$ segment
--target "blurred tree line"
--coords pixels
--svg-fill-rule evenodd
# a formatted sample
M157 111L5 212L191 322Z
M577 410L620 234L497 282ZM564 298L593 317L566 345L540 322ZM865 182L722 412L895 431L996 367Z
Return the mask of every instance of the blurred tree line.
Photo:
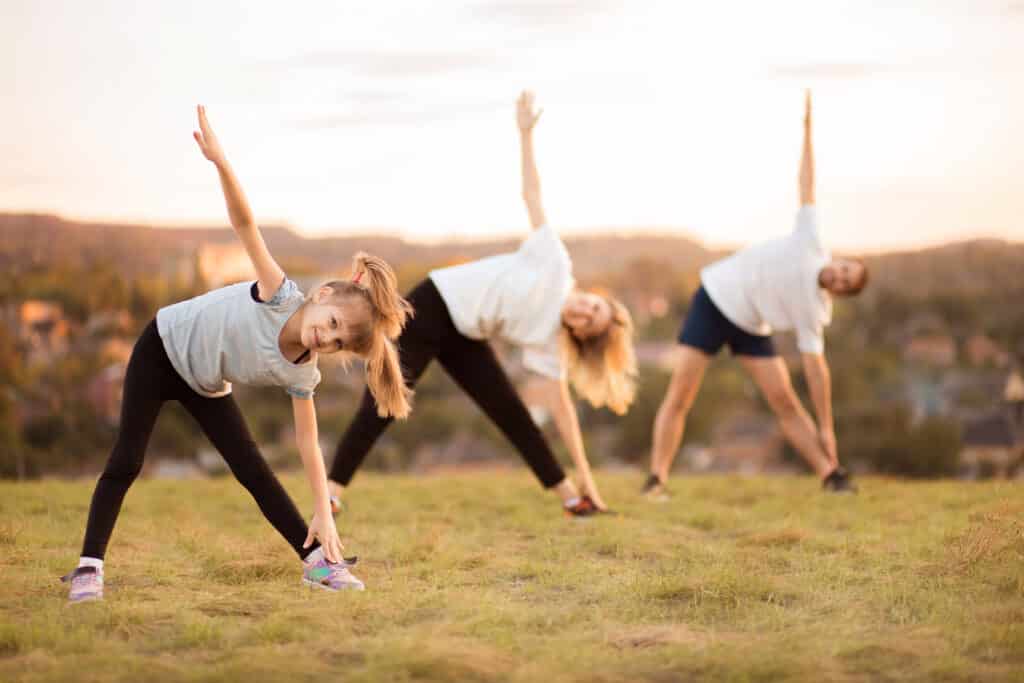
M1024 286L1008 286L964 293L952 288L912 291L882 281L854 300L836 300L834 322L827 332L827 354L832 368L834 407L841 458L860 467L883 473L919 477L955 475L960 444L959 422L948 415L915 420L904 396L909 370L901 355L909 321L926 316L958 340L982 330L1016 355L1024 338L1024 309L1014 305L1024 293ZM104 367L94 348L81 341L83 327L96 312L122 310L131 313L135 336L161 306L203 292L201 284L171 280L156 273L125 277L113 263L26 267L0 283L0 306L9 309L31 298L59 302L76 328L72 351L43 366L28 366L11 323L0 327L0 476L9 477L92 472L104 461L115 439L116 427L100 417L86 399L84 386ZM488 445L494 452L515 457L502 436L435 365L418 385L413 418L392 427L368 459L367 466L390 470L406 469L428 447L440 448L458 437ZM699 280L695 269L674 269L670 261L637 259L594 279L634 305L645 306L654 297L663 297L665 306L657 314L636 310L639 341L673 343ZM635 406L623 418L579 404L589 455L596 462L647 463L652 423L670 377L667 370L645 365ZM735 362L722 356L711 367L688 420L685 444L709 443L715 424L740 407L769 414L750 380ZM258 441L283 456L281 463L299 464L290 441L291 410L282 390L236 387L236 395ZM164 408L151 442L150 455L190 460L207 444L189 415L173 402ZM357 407L362 387L342 378L339 370L330 370L317 393L322 433L336 442ZM811 406L791 340L780 334L780 348L788 349L796 387L810 410ZM404 289L426 276L428 264L405 265L398 269ZM294 263L290 272L302 273L313 268ZM333 457L333 443L328 443L324 456ZM552 441L561 452L561 443L551 431Z

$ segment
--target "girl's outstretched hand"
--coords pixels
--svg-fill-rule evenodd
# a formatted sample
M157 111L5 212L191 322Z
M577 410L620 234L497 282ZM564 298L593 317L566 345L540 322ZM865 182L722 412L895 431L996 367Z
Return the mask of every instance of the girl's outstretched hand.
M207 159L215 164L222 164L225 160L225 155L215 134L207 119L206 114L205 106L198 105L197 110L199 130L193 132L193 136L199 146L201 152Z
M543 112L543 109L535 109L534 102L534 94L530 91L523 91L517 101L517 120L518 126L521 132L526 132L531 131Z
M339 563L343 560L343 546L338 536L334 520L329 514L322 518L319 514L314 514L309 526L307 537L303 545L304 549L310 547L315 539L320 542L324 555L330 562Z

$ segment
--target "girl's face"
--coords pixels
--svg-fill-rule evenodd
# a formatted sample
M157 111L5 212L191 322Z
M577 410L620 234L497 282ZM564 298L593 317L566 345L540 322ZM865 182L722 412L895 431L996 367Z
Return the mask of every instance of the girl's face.
M612 319L612 313L611 308L607 300L596 294L584 292L572 292L562 310L562 317L564 324L568 327L575 338L582 341L601 335L608 329Z
M307 349L320 354L334 353L345 349L347 344L352 338L352 327L369 316L369 306L357 298L351 298L341 303L331 301L331 289L322 287L307 305L304 313L300 335L301 342Z

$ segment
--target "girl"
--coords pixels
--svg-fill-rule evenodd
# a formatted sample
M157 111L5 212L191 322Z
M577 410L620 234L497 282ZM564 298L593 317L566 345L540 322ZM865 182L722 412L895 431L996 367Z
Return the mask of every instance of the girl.
M164 401L178 400L194 417L267 518L303 560L303 582L327 590L364 589L363 583L348 571L354 560L345 560L330 509L323 460L319 447L313 393L321 378L317 365L318 355L343 351L366 359L368 385L380 416L404 418L409 414L409 392L404 386L393 341L411 313L410 305L398 295L394 273L384 261L361 253L354 258L354 280L328 282L306 298L286 275L268 251L243 192L200 105L198 112L200 131L193 133L202 153L217 168L232 225L256 268L257 282L232 285L161 309L136 342L126 373L119 436L92 499L79 567L66 577L72 602L103 598L103 557L125 494L140 471L150 433ZM308 526L262 457L231 394L231 382L243 383L282 386L291 395L298 449L315 501L315 512Z
M548 225L541 202L539 178L533 155L532 130L541 113L534 110L532 94L524 92L518 100L524 199L534 231L517 251L433 272L408 295L418 315L401 334L398 344L407 384L412 387L434 357L507 436L545 487L554 488L570 515L587 515L607 510L591 473L567 379L595 406L605 405L622 415L634 397L635 359L632 346L632 323L626 308L615 300L575 289L570 257L554 229ZM544 377L541 402L550 410L579 475L580 490L567 478L486 341L495 335L523 348L523 365ZM391 419L376 414L371 395L366 393L355 418L339 444L331 471L332 509L340 508L339 496Z

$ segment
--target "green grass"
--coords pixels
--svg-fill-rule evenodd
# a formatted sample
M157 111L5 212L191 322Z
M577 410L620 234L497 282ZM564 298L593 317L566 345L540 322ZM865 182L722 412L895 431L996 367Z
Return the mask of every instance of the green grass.
M57 577L75 566L92 482L0 484L0 681L266 681L430 681L925 680L929 681L1024 680L1024 491L1021 484L863 480L859 497L823 496L810 478L677 478L668 504L645 503L635 495L641 476L601 473L605 497L620 509L621 516L581 521L561 517L555 498L539 489L525 470L440 477L359 476L340 527L348 551L362 557L357 573L369 587L363 594L330 594L301 587L297 560L235 481L140 481L129 493L106 560L107 601L69 606ZM310 502L300 475L285 480L304 510Z

